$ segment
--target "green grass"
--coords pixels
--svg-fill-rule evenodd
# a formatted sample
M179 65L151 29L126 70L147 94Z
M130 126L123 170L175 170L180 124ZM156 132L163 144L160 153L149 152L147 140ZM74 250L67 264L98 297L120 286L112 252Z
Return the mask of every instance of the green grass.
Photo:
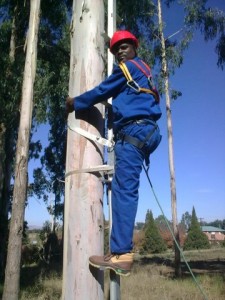
M33 300L37 299L40 300L52 300L56 300L61 298L61 291L62 277L57 274L53 273L48 276L43 277L41 276L38 278L34 285L30 286L27 286L24 290L22 287L20 295L20 300L28 300L26 299Z
M141 265L137 264L134 268L132 275L127 278L122 278L121 283L121 293L122 299L131 300L144 300L148 299L153 300L183 300L181 299L190 300L197 300L204 299L201 293L190 276L186 276L180 279L175 279L171 274L170 269L168 274L166 274L167 267L153 264L149 265ZM206 295L208 300L220 300L225 299L224 279L225 279L223 274L211 275L205 274L203 275L197 275L197 279Z
M28 300L26 299L33 300L49 300L53 299L55 300L60 299L61 295L62 273L62 268L61 264L53 263L50 267L46 265L38 265L40 266L35 265L22 268L21 277L21 285L20 300Z
M130 277L121 277L121 300L199 300L204 299L190 274L188 273L184 264L182 264L183 276L179 279L174 278L173 259L173 253L169 251L161 255L135 256L135 263ZM207 300L225 300L225 249L211 249L213 250L190 251L185 253L185 257L190 264L193 272L196 278L207 297ZM21 288L19 300L56 300L61 298L62 276L62 266L56 264L50 268L35 265L22 268L21 277ZM109 272L105 271L105 300L109 300ZM0 285L0 296L2 289L2 282Z

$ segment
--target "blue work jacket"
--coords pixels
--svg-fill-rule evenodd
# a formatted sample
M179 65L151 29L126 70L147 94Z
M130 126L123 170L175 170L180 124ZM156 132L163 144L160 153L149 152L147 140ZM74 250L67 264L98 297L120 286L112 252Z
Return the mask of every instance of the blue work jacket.
M107 100L112 97L113 99L112 103L113 115L113 125L114 133L116 133L127 123L132 120L150 118L156 121L161 117L161 112L159 104L152 95L142 92L139 93L127 85L127 80L119 66L117 64L113 70L112 74L100 84L96 87L78 96L75 96L74 107L75 111L79 111L87 109L96 104ZM125 63L133 79L137 82L140 87L149 89L148 79L144 73L134 64L128 60ZM135 57L134 60L144 68L146 72L148 72L147 68L142 65L140 57Z

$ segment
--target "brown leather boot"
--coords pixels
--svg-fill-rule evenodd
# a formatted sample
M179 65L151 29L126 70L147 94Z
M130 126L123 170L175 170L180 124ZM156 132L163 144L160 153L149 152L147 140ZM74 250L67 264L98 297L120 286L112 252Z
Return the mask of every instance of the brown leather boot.
M108 254L104 256L91 256L89 259L89 263L94 267L101 269L109 269L113 270L116 274L123 276L127 276L130 275L131 268L133 263L133 253L126 253L124 254Z

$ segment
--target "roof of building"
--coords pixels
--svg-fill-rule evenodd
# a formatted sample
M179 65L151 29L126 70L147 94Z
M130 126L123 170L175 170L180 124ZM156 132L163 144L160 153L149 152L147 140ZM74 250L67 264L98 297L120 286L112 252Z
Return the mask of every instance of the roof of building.
M225 232L225 230L217 227L211 226L201 226L202 231L207 232Z

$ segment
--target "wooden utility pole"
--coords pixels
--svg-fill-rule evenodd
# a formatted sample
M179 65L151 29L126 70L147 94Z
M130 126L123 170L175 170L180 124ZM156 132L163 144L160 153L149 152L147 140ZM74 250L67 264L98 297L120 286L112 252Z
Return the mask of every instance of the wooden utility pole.
M172 215L173 231L177 241L179 244L179 236L177 216L177 206L176 193L175 170L174 164L173 147L173 138L172 123L171 108L171 104L169 90L169 72L167 64L166 52L165 41L163 31L162 11L161 6L161 0L158 0L158 10L159 30L159 34L161 43L162 59L162 70L164 78L164 83L166 99L167 126L168 138L169 165L170 173L170 179L171 199ZM174 242L175 254L175 272L176 276L181 276L181 263L180 252L176 244Z
M14 187L13 196L12 212L10 226L8 249L5 276L5 280L3 292L3 300L18 300L19 296L20 265L21 257L22 235L23 231L25 203L27 192L27 182L28 178L27 171L29 147L29 143L31 126L33 103L33 89L36 71L37 47L40 7L40 0L30 0L30 13L29 26L27 38L27 48L25 65L23 82L22 93L20 121L17 144Z
M102 135L104 130L104 121L102 116L104 109L103 104L99 104L87 111L77 114L71 113L68 118L68 123L67 150L65 192L64 231L63 287L62 292L62 300L85 299L103 299L103 291L104 273L94 268L90 268L89 263L89 256L94 255L103 255L103 233L104 229L103 210L103 185L95 169L100 169L103 164L103 147L75 132L75 128L80 128L91 134ZM74 97L96 86L102 81L104 74L104 40L101 34L104 32L104 7L103 0L87 1L77 0L73 2L73 12L71 26L71 51L70 70L69 95Z
M108 36L111 38L116 30L116 0L108 0ZM115 273L114 271L110 270L110 299L113 300L119 300L120 298L120 276ZM111 184L113 175L111 174L110 173L108 177L109 181L108 195L109 209L109 224L110 228L109 235L109 240L111 235L112 221L112 197ZM114 60L114 57L108 48L108 77L112 72ZM112 151L108 153L108 164L114 166L114 151L113 153ZM108 131L108 138L110 141L113 137L112 127ZM112 103L112 98L108 101L111 105Z

